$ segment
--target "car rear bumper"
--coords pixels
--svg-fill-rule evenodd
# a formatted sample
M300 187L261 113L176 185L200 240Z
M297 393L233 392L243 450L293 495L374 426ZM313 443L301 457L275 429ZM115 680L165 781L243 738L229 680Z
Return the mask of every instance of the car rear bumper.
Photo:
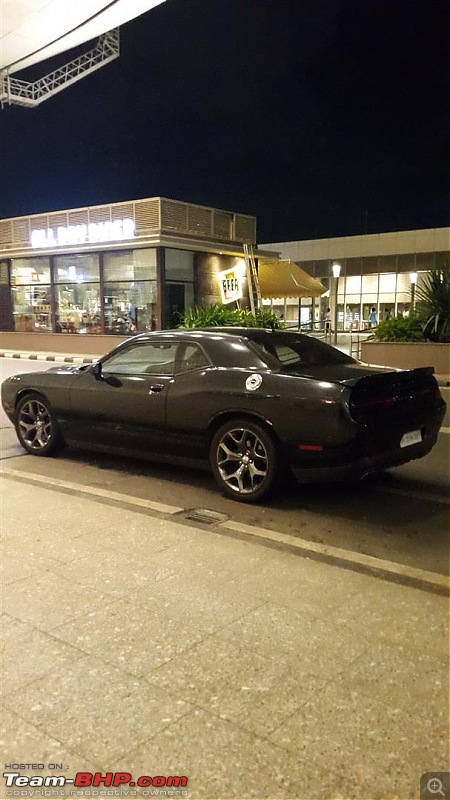
M320 481L338 481L357 480L376 472L392 467L398 466L423 457L429 453L436 442L445 412L445 404L425 419L405 426L402 430L397 429L390 434L388 427L378 434L374 429L357 439L351 449L347 448L340 455L337 448L333 454L332 463L320 463L320 454L315 465L311 456L306 464L299 463L298 459L291 461L292 472L299 482ZM422 435L422 442L401 448L399 444L403 434L415 429L420 430Z

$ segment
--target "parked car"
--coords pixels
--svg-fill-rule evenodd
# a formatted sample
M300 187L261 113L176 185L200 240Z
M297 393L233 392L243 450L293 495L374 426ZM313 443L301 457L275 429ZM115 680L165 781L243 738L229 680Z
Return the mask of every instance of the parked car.
M209 465L221 490L238 501L257 502L271 490L278 479L291 470L299 481L354 479L425 456L435 444L446 408L431 367L404 371L364 365L321 341L296 332L257 329L215 328L144 333L125 341L93 365L52 367L49 371L16 375L2 383L2 405L15 427L19 441L27 452L39 456L51 455L65 442L131 455L141 454L169 462Z

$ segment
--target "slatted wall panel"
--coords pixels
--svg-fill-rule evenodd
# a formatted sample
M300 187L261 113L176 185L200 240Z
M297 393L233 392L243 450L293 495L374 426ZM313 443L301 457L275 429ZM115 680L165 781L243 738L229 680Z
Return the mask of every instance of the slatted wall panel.
M11 220L0 221L0 245L4 245L3 246L12 244L13 240L13 228Z
M159 230L160 226L160 218L159 199L157 198L146 200L134 202L134 217L136 229L136 236L141 236ZM133 213L129 215L133 218Z
M256 221L254 217L252 217L236 214L235 217L235 233L234 237L236 241L244 242L252 244L256 243Z
M212 232L212 210L195 206L188 206L188 233L195 234L202 236L211 236Z
M188 215L187 217L188 208L187 204L165 199L161 199L161 230L168 230L177 231L185 233L188 231Z

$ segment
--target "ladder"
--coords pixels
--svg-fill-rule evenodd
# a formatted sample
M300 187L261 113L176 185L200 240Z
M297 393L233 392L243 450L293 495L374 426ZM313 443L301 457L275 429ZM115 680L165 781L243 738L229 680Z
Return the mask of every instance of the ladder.
M261 294L258 273L254 255L253 246L245 243L243 245L244 256L246 265L246 272L250 303L250 308L253 315L254 315L256 310L261 307Z

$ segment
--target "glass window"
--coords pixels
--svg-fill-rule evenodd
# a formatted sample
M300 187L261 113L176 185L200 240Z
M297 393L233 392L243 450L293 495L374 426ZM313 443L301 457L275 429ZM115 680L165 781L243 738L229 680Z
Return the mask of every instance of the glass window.
M292 334L288 346L283 336L275 332L269 335L255 331L245 335L254 345L259 350L275 359L275 364L282 365L284 369L293 369L300 364L315 365L345 363L354 363L354 360L345 354L315 338Z
M134 375L132 374L170 375L174 373L175 358L178 345L176 342L168 342L156 341L151 343L139 344L127 348L105 360L102 364L102 374L113 374Z
M139 282L115 282L105 283L104 290L104 307L105 333L123 335L135 332L143 332L156 329L156 314L157 310L156 303L157 292L156 281L141 281Z
M198 344L193 344L189 343L185 347L180 360L178 372L188 372L204 368L210 365L210 362L204 352Z
M378 274L373 275L364 275L362 278L362 294L373 294L378 295Z
M105 282L118 281L133 281L156 280L156 248L147 248L149 249L130 250L111 253L104 254L104 278Z
M87 283L99 280L99 262L98 255L86 254L74 254L55 257L54 268L54 277L55 283Z
M410 293L411 289L411 282L410 278L409 273L403 273L398 275L397 292L403 292Z
M380 274L379 293L387 293L391 294L395 293L396 285L396 273L389 273L385 274Z
M20 332L49 332L52 330L51 319L51 287L35 284L27 286L12 286L12 302L13 310L14 330Z
M361 275L356 275L354 276L350 276L346 278L346 291L347 295L359 295L361 292Z
M70 283L55 285L55 305L56 317L55 324L56 332L69 333L101 333L100 298L100 289L99 284Z
M33 258L13 259L11 267L11 286L37 284L50 284L50 262L48 258L42 257L37 257Z
M194 282L194 253L189 251L171 249L167 248L165 251L165 266L166 280L185 281L190 282Z

